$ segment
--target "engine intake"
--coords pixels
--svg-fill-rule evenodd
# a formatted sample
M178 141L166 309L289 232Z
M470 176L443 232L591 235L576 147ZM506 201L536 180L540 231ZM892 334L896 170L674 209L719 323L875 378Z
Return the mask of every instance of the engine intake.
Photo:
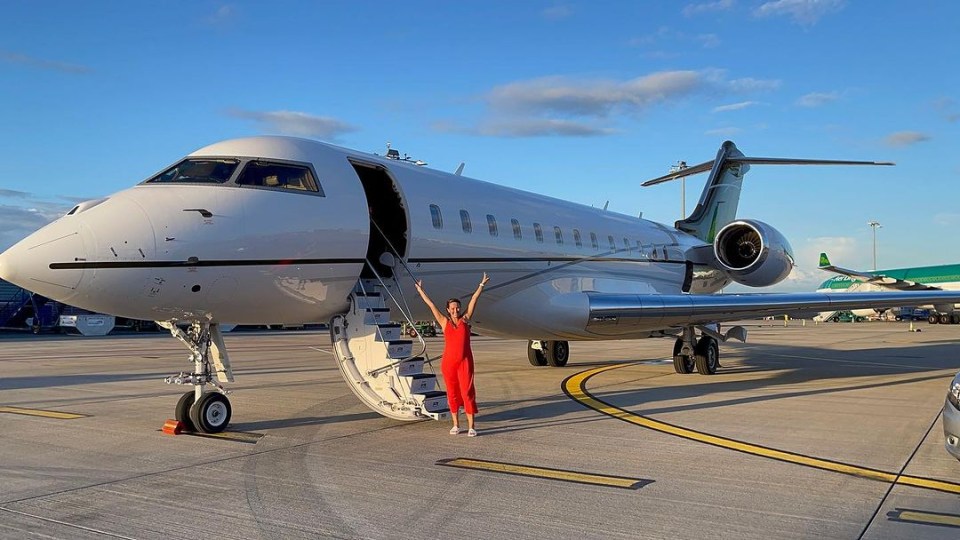
M778 283L787 277L794 267L794 258L790 244L781 233L766 223L755 220L738 220L728 224L717 233L714 243L714 255L721 267L735 282L752 287L763 287Z

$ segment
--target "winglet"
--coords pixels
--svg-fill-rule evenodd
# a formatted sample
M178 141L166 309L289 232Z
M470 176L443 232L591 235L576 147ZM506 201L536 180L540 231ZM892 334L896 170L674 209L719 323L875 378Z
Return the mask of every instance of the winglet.
M822 268L828 267L832 266L832 265L826 253L821 251L819 259L819 267Z

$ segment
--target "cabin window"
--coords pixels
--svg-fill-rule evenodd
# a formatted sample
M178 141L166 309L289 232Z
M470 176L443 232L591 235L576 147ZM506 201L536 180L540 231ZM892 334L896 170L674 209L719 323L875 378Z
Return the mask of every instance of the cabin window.
M462 229L464 233L472 233L472 225L469 214L466 210L461 209L460 214L462 225Z
M533 224L534 228L535 236L538 243L542 243L543 241L543 234L541 226L538 222Z
M488 213L486 217L487 219L488 227L490 236L494 237L498 236L498 228L496 220L494 216Z
M322 193L310 168L300 165L260 161L252 161L247 163L237 180L237 185L250 186L288 190Z
M612 252L616 252L617 250L614 238L612 235L608 235L608 241L610 249Z
M239 160L233 159L204 159L193 158L184 160L145 182L150 183L223 183L230 179L239 164Z
M511 223L514 237L518 240L522 239L522 232L520 224L517 219L511 219Z
M573 235L576 247L580 248L581 246L582 248L582 243L580 231L577 229L573 229Z
M557 226L554 226L554 230L556 242L558 245L563 244L563 240L561 228Z
M627 238L623 238L623 242L624 248L627 253L631 253L631 245L628 239Z
M592 247L595 251L599 249L598 239L596 234L592 232L590 234L591 243Z
M439 206L434 204L429 205L431 217L433 228L440 230L443 226L442 215Z

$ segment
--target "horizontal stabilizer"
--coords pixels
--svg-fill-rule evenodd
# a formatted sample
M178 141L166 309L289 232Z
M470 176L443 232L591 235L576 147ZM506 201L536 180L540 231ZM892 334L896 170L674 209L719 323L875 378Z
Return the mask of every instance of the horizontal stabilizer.
M730 156L723 161L728 164L789 165L859 165L894 166L895 162L879 161L835 160L784 158L750 157L734 157ZM646 187L705 172L710 171L716 161L712 160L690 167L684 168L645 182L641 185Z

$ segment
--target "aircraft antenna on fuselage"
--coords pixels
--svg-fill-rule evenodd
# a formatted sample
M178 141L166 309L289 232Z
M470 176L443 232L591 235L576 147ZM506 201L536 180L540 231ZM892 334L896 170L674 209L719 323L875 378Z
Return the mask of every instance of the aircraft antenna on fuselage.
M388 159L410 163L419 166L424 166L428 164L425 161L418 159L411 158L408 154L404 153L402 158L398 150L392 148L391 142L389 140L386 144L386 153L384 157Z

